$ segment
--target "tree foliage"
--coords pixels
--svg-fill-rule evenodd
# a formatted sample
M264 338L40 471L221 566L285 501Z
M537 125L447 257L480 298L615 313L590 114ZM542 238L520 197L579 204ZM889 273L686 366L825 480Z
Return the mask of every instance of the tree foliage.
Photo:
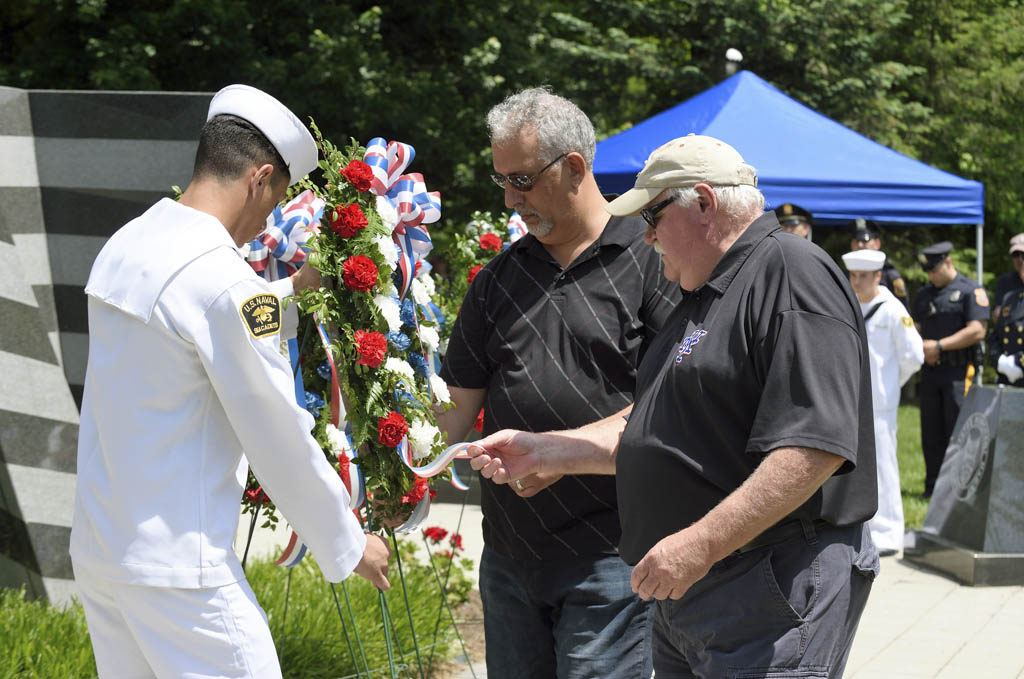
M230 82L246 82L277 94L302 116L315 116L328 138L399 138L415 146L430 187L444 193L446 223L465 224L474 210L501 211L501 195L487 180L491 160L483 116L490 107L518 88L545 84L577 102L593 119L600 138L612 134L680 102L725 78L725 49L735 46L745 54L743 65L807 105L896 150L986 185L990 264L1005 269L1005 239L1022 228L1024 13L1020 0L616 0L523 0L517 3L457 2L313 4L296 0L263 3L228 0L23 0L0 7L0 84L28 88L213 91ZM965 228L953 237L968 245L973 235ZM434 228L435 241L446 244L445 228Z

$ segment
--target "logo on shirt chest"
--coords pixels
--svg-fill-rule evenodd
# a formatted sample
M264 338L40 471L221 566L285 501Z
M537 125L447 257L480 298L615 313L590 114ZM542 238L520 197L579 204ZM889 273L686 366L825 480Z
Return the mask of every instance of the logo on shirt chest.
M675 359L675 363L678 364L682 362L683 357L691 354L694 346L699 343L700 339L707 334L706 330L700 329L695 331L683 340L681 344L679 345Z

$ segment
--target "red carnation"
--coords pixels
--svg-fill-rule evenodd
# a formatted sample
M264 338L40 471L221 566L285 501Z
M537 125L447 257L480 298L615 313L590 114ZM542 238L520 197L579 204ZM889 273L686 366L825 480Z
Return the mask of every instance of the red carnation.
M350 289L364 292L369 291L378 281L378 268L372 259L364 255L357 255L346 260L343 265L343 280Z
M256 487L258 488L245 490L244 494L247 500L253 503L257 503L261 502L265 503L269 501L269 495L268 497L261 487Z
M453 534L450 540L451 546L456 550L463 550L462 539L461 534Z
M479 238L479 243L482 250L492 250L496 252L500 252L502 248L502 241L500 237L493 233L484 233Z
M386 356L387 350L387 338L382 334L375 331L356 330L354 333L354 340L359 356L357 364L375 368L379 366Z
M350 463L348 456L343 453L337 456L339 467L338 469L339 475L345 485L346 489L351 493L353 489L351 484Z
M357 191L365 191L369 190L372 184L373 175L370 167L362 161L354 159L340 172Z
M353 203L345 206L339 205L335 207L332 213L330 224L332 231L344 238L351 238L368 225L368 219L361 209L358 204Z
M426 538L431 540L435 543L438 543L448 535L448 531L438 526L432 526L424 529L423 533Z
M476 431L482 434L483 430L484 420L484 410L482 407L478 414L473 427Z
M482 265L476 265L470 269L467 276L467 282L471 283L477 274L482 268Z
M416 505L424 498L429 488L428 478L417 477L414 484L413 488L408 492L402 496L401 501L404 504Z
M378 438L379 442L387 446L396 447L400 444L402 439L408 433L408 425L403 416L399 413L394 411L390 411L387 416L379 418L378 427Z

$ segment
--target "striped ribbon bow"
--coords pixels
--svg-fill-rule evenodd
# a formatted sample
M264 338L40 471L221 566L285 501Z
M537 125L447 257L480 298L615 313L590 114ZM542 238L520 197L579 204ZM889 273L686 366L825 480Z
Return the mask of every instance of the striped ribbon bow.
M256 239L250 242L246 258L252 268L268 281L278 280L293 274L304 264L309 249L308 242L314 233L313 226L319 223L326 204L310 190L306 190L283 207L277 205L267 219L267 227Z
M510 244L515 242L527 234L526 224L518 212L513 212L507 224L508 232L508 240Z
M399 267L401 274L399 293L402 299L407 294L415 274L415 264L430 252L432 245L426 225L438 221L441 214L440 192L428 192L421 173L402 174L416 156L413 146L396 141L388 142L379 136L370 140L363 158L373 173L371 192L386 198L398 213L398 220L392 235L401 252Z

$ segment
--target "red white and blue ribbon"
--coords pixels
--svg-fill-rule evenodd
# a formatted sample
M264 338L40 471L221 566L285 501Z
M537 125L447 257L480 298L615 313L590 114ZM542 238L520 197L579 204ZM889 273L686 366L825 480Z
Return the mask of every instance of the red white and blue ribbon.
M249 243L249 251L246 258L252 268L268 281L275 281L294 274L304 263L309 249L308 241L315 233L315 226L320 223L326 204L310 190L306 190L284 206L276 206L268 217L266 229L255 239Z
M436 458L424 466L415 466L412 456L412 452L408 437L404 437L400 445L396 448L396 452L403 463L412 473L421 478L429 478L437 475L449 468L455 459L467 459L473 456L465 452L468 448L479 446L470 442L461 442L449 446ZM407 533L418 529L429 513L429 493L417 505L412 514L395 532L400 533ZM452 464L451 468L452 484L463 490L469 490L467 486L459 479Z
M525 222L519 214L518 212L513 212L507 224L508 232L508 241L510 245L526 235L527 229Z
M292 531L289 541L282 554L273 564L288 568L294 567L301 561L307 552L307 547L298 537L296 533Z
M426 225L438 221L441 214L440 192L428 192L421 173L402 174L416 156L413 146L396 141L388 142L379 136L370 140L363 158L373 173L371 192L386 198L398 213L398 221L393 231L393 237L400 250L399 269L401 276L398 295L404 299L411 285L415 272L416 262L423 259L433 246Z

